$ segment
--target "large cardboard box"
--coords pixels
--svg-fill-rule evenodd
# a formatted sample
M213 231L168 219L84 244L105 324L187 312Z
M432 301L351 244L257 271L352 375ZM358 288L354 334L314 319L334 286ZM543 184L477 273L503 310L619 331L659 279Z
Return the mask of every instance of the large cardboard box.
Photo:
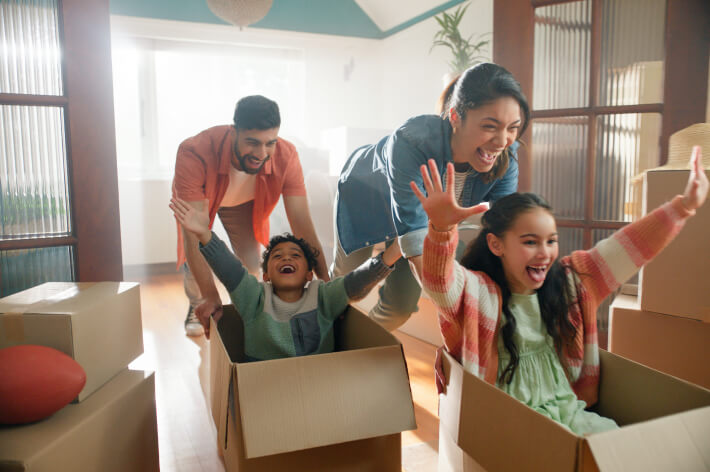
M618 295L610 307L609 351L668 374L710 389L710 350L710 324L696 320L646 311L640 309L640 304L636 296Z
M594 409L601 415L612 418L622 427L616 430L580 437L498 389L466 371L448 353L444 353L443 364L447 383L446 392L440 395L439 413L442 442L440 449L449 460L445 462L440 454L439 471L543 471L547 472L634 471L707 470L710 459L710 391L601 350L601 379L598 404Z
M68 405L50 417L37 423L20 426L0 426L0 471L57 472L95 471L110 472L150 472L159 470L157 430L155 400L154 374L145 372L125 369L84 402Z
M83 367L87 376L86 383L77 400L82 401L122 370L143 352L143 344L139 287L138 283L113 282L81 283L49 282L0 299L0 348L17 345L34 344L52 347L72 357Z
M218 434L218 445L224 457L227 470L240 472L276 470L301 471L401 471L401 431L416 429L411 392L402 346L393 336L355 308L350 307L336 327L336 352L324 354L247 363L243 362L243 325L233 306L228 304L219 323L212 322L210 347L212 412Z
M696 215L688 220L680 234L656 257L641 270L639 276L639 292L642 310L696 319L710 323L710 277L707 272L710 265L710 204L697 209ZM645 214L677 195L683 193L688 180L689 170L650 170L644 174L643 201L643 213Z

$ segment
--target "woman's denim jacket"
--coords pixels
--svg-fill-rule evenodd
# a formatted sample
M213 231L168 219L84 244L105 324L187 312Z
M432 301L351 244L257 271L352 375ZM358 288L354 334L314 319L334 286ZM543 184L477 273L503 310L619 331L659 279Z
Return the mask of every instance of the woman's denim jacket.
M410 186L410 181L415 181L423 191L420 166L430 159L434 159L441 175L444 176L447 163L452 161L450 142L452 127L448 120L435 115L423 115L410 119L392 134L381 139L377 144L364 146L355 150L346 163L339 178L336 202L336 223L341 246L346 253L400 236L399 242L404 257L421 255L428 224L428 217ZM486 201L493 201L516 191L518 183L517 141L511 147L511 157L508 169L502 178L487 183L474 171L467 177L462 195L462 205L467 207Z

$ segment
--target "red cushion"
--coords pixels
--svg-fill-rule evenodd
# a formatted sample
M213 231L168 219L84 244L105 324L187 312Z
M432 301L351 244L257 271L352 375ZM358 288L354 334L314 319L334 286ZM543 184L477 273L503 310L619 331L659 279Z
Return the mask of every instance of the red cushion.
M56 349L37 345L21 345L0 349L0 424L20 424L38 421L51 415L71 402L85 386L86 375L82 367L72 358Z

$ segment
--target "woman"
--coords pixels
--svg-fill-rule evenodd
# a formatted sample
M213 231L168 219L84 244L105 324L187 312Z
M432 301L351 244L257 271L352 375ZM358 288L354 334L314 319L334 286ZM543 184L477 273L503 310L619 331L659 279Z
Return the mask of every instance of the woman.
M517 141L529 122L529 108L519 84L507 70L495 64L483 63L466 70L456 82L442 116L426 115L411 118L399 128L376 144L361 147L350 156L341 173L335 205L335 246L332 270L334 276L345 274L362 264L371 254L373 245L385 241L389 246L397 239L403 255L379 291L379 300L369 315L387 329L393 330L402 325L416 309L421 289L412 274L410 266L420 275L423 242L427 232L428 218L408 183L413 180L419 184L423 181L418 168L432 158L442 175L449 161L454 163L456 197L461 206L469 207L482 202L493 201L516 191L518 182Z

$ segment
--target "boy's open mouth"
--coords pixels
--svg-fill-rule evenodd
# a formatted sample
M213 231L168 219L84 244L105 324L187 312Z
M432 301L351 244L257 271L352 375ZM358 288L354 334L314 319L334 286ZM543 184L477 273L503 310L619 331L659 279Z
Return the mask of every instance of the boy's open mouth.
M290 274L295 272L296 270L295 266L288 264L286 264L279 269L279 273L284 274Z
M547 265L543 265L541 266L527 266L526 269L529 276L534 282L539 283L544 281L546 275Z

